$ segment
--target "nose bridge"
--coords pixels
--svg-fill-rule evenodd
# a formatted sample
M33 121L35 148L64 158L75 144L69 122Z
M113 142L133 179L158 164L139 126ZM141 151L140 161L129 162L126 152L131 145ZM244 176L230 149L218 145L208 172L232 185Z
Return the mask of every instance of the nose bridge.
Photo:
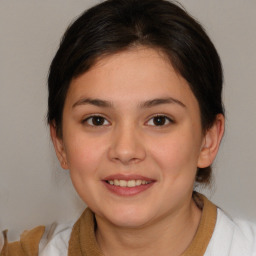
M112 160L118 161L123 163L124 164L128 164L132 163L139 162L145 158L145 154L146 154L143 142L143 140L138 127L134 124L130 122L124 122L124 123L117 125L113 131L110 149L109 151L109 155Z

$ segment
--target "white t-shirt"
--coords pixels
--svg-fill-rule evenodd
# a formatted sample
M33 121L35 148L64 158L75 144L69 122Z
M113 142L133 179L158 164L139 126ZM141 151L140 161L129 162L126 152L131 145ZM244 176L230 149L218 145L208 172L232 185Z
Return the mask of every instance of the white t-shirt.
M245 221L237 220L233 220L226 215L222 210L218 209L217 214L217 220L215 228L212 237L205 253L205 256L256 256L256 224L250 223Z

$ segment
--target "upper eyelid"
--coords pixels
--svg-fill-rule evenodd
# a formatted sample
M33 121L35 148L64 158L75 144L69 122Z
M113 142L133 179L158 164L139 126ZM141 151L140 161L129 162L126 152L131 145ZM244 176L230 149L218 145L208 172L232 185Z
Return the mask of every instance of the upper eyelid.
M82 123L88 122L86 121L90 119L90 118L97 117L101 117L105 119L110 125L111 123L108 118L101 114L90 114L82 118Z
M159 113L157 114L152 115L147 118L148 121L153 118L156 117L160 117L158 116L163 117L164 117L173 122L174 122L174 118L169 116L170 115L164 114Z
M88 114L81 119L85 120L93 117L98 117L98 116L103 118L107 120L108 120L108 116L107 118L105 115L98 113L94 114Z
M146 126L150 121L151 120L156 117L165 117L168 121L170 123L163 125L155 126L156 127L160 128L161 127L165 127L169 124L174 124L175 122L173 118L165 114L156 114L148 118L146 122L145 123ZM153 126L155 125L147 125L149 126Z
M175 122L174 118L167 114L162 113L159 113L151 115L147 118L146 119L145 123L149 122L152 118L162 116L160 117L164 117L168 119L169 121L174 123ZM82 118L82 122L86 122L88 119L99 116L103 118L111 124L110 118L105 116L105 115L98 113L94 113L96 114L89 114Z

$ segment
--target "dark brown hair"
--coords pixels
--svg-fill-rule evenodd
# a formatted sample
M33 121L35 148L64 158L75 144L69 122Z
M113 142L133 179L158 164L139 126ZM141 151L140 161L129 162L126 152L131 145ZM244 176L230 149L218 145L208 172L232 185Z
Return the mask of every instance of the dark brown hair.
M169 59L173 66L186 80L199 103L202 127L203 131L207 131L213 124L218 113L224 114L221 93L222 93L223 73L219 56L213 44L199 23L194 19L182 8L172 2L161 0L107 0L84 12L66 31L56 54L51 64L49 73L48 84L49 93L48 102L48 123L54 123L56 127L58 136L62 137L62 114L66 96L71 80L89 70L100 57L120 52L132 47L145 46L161 50ZM209 183L211 175L211 166L197 170L196 181L200 183Z

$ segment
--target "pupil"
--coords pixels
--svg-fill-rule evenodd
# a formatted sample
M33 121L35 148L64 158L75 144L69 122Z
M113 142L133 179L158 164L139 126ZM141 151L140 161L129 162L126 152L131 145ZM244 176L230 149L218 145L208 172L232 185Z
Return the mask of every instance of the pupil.
M97 117L93 117L92 121L93 125L97 126L102 125L103 125L104 121L104 118L103 118L99 116L95 116Z
M165 117L161 116L157 116L159 117L155 117L154 120L154 124L157 126L164 125L165 123Z

